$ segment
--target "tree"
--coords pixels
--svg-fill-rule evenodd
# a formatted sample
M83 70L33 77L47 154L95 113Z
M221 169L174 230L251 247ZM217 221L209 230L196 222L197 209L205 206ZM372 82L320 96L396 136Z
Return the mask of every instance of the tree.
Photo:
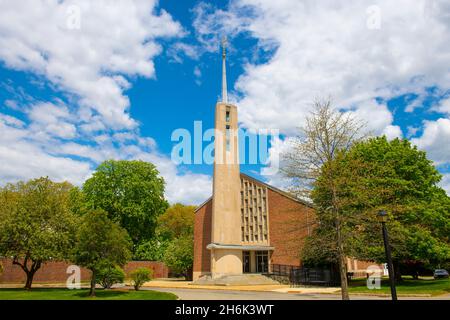
M333 232L328 237L334 241L340 273L342 299L349 300L348 291L346 257L343 245L344 231L342 227L342 212L337 198L335 182L337 173L332 165L328 166L327 171L322 170L326 163L331 163L338 153L348 150L354 142L362 138L361 130L364 125L349 114L344 114L332 109L330 101L318 101L314 104L312 113L306 118L306 125L302 128L299 136L292 141L289 151L281 156L286 165L282 168L282 172L291 180L292 184L291 190L300 197L310 198L312 189L318 178L321 177L321 182L328 191L326 201L328 206L324 207L322 202L318 206L318 222L322 224L321 218L326 216L319 214L325 211L329 213L326 222L334 227L328 230Z
M187 206L177 203L168 208L164 214L158 217L157 233L165 239L172 239L193 234L195 214L194 212L196 207L194 206Z
M70 211L68 205L69 190L73 187L68 183L55 183L46 178L38 178L25 183L9 184L0 190L0 206L1 210L0 231L0 256L13 256L13 264L20 266L26 275L25 289L31 289L33 278L43 263L51 259L66 259L73 243L77 219Z
M162 261L166 250L170 243L170 240L165 239L156 236L152 239L147 241L140 244L136 247L134 255L134 259L138 260L147 261Z
M281 155L283 162L282 172L291 182L291 192L300 197L310 198L314 183L321 174L322 166L334 158L341 151L349 150L353 143L362 139L366 136L362 131L364 124L348 113L342 113L333 109L330 100L319 100L313 103L312 110L305 120L305 125L299 128L299 135L288 141L289 145L289 150Z
M183 274L188 280L192 279L193 253L193 241L192 237L182 237L173 240L168 247L165 253L163 260L167 266L173 270L174 272Z
M130 249L132 245L130 238L125 229L124 229L109 219L105 211L99 209L85 214L83 217L77 233L77 242L73 254L73 262L92 271L89 296L95 296L95 287L98 273L102 269L115 266L122 266L130 259L131 255Z
M126 229L135 245L150 239L154 236L157 218L160 215L165 212L168 206L167 202L164 198L164 182L163 178L159 176L159 172L153 164L141 161L121 161L109 160L100 164L93 176L84 183L83 190L88 206L92 208L105 210L112 221L116 222Z
M153 271L150 269L144 267L134 270L130 275L133 282L133 285L136 291L138 291L142 285L146 282L151 280L153 275Z
M437 266L450 260L450 199L443 190L437 185L441 177L431 161L427 159L425 152L420 151L407 140L396 139L389 141L384 137L377 137L355 144L348 153L336 159L335 165L339 172L340 180L337 186L341 206L349 217L347 227L353 229L353 234L348 238L347 245L353 256L360 259L367 259L385 262L384 250L381 235L380 225L376 220L376 212L381 209L389 211L388 229L397 279L401 280L401 266ZM326 188L318 189L316 197L326 192Z
M71 212L78 216L81 216L88 211L87 203L86 202L85 195L82 190L78 187L75 186L70 190L69 195L69 208Z

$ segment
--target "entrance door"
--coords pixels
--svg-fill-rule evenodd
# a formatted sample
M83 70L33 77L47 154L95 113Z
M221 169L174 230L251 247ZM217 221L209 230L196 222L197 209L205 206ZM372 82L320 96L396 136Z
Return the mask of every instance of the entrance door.
M243 251L243 273L249 273L251 272L250 261L250 252L248 251Z
M256 251L256 272L259 273L267 273L268 271L268 251Z

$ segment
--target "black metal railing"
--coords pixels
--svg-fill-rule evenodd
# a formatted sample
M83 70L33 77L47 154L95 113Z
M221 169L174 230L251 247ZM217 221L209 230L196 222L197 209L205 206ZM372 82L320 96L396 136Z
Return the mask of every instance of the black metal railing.
M269 272L269 276L280 277L284 277L293 286L307 285L322 286L339 286L340 282L339 273L332 268L306 268L295 266L285 265L271 264Z
M293 269L298 268L298 266L286 265L275 264L271 264L270 266L270 270L269 274L271 274L277 276L285 276L289 277Z

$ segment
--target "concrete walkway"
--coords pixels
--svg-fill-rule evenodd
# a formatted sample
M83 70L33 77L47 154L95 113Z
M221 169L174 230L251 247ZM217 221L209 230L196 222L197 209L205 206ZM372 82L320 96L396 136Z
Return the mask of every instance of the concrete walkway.
M231 290L201 289L169 288L146 287L144 290L154 290L172 293L178 296L180 300L341 300L340 294L320 293L286 293L274 291L241 291ZM390 296L360 295L350 294L350 300L390 300ZM446 296L426 297L405 297L399 296L399 300L450 300L450 295L444 295Z
M340 289L339 288L311 287L300 287L294 288L287 285L278 284L272 285L257 285L235 286L213 285L194 285L191 281L171 280L154 280L144 284L144 288L156 288L179 289L183 289L187 290L192 289L218 290L233 291L267 292L288 293L317 293L321 294L338 293Z
M143 287L154 288L168 288L191 289L197 289L220 290L226 290L249 291L269 291L277 289L283 289L289 286L276 284L272 285L259 285L237 286L213 285L194 285L191 281L171 280L154 280L144 284Z

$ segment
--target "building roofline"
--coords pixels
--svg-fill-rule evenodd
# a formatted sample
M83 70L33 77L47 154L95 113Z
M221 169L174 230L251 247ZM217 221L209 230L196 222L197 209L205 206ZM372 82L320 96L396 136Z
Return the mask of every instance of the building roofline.
M269 189L275 192L292 200L302 204L308 207L313 208L312 204L304 200L299 199L293 196L287 192L275 187L268 184L260 180L241 172L240 171L240 176L242 176L246 178L247 179L252 180L258 183L263 185ZM209 197L209 198L202 203L195 209L195 213L208 203L208 202L212 200L212 196Z
M293 196L287 192L268 184L260 180L248 175L244 173L239 173L243 176L248 179L253 180L258 183L262 184L273 191L278 193L292 200L300 203L307 206L312 208L313 206L312 204L304 200L302 200Z
M211 200L212 200L212 196L209 197L209 198L199 205L198 205L194 211L194 213L195 213L204 206Z

